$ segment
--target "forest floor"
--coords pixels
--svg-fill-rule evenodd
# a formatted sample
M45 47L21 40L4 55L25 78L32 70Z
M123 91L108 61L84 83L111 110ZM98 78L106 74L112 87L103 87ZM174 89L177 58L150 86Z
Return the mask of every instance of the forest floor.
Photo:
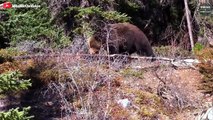
M204 95L200 89L202 75L197 68L181 68L175 67L169 62L158 60L153 62L145 60L132 60L127 62L123 62L120 60L110 62L110 65L105 62L98 61L91 59L82 59L78 57L71 59L64 59L63 57L59 57L51 60L56 61L54 68L58 69L59 65L61 73L68 72L68 76L72 78L65 81L67 82L62 81L54 82L53 81L43 87L35 86L26 93L21 93L19 96L7 97L2 96L0 99L0 110L5 110L16 106L20 107L27 106L31 106L31 114L34 115L36 120L53 119L65 120L68 119L106 119L119 120L123 119L132 120L139 120L143 119L148 120L193 120L197 118L206 110L213 105L213 96ZM127 99L126 103L120 102ZM64 67L60 67L62 63Z

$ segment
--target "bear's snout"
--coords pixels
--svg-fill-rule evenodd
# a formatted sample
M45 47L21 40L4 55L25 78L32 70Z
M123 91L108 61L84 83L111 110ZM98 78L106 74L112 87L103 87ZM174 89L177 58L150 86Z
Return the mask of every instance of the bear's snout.
M94 48L90 48L89 51L90 54L98 54L99 50Z

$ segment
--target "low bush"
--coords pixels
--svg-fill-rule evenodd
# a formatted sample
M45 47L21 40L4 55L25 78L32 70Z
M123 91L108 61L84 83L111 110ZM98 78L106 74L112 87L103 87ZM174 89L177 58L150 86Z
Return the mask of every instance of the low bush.
M31 84L30 80L27 80L21 79L22 75L19 71L11 71L6 73L0 74L0 95L3 94L8 94L10 92L17 92L19 91L28 89L31 85ZM29 120L34 117L33 116L29 116L28 113L30 109L30 107L24 107L23 110L19 110L19 108L11 109L10 110L5 112L6 111L0 112L0 120Z
M13 61L13 57L16 56L23 55L26 53L22 52L21 52L17 50L12 48L7 48L9 49L0 49L0 63L6 62L7 61L11 61L9 62Z
M8 110L10 111L4 112L0 112L0 119L3 120L29 120L33 118L33 116L29 116L28 114L29 114L30 107L25 107L27 108L23 108L23 110L19 110L19 108L13 109Z
M31 86L30 80L27 80L21 79L22 75L19 71L14 71L6 73L0 75L0 93L4 92L13 91L23 90L26 89Z
M213 48L206 48L202 50L197 52L196 53L197 56L200 61L200 63L198 65L200 73L204 74L203 75L203 77L202 82L200 88L204 91L202 92L207 93L213 95Z
M0 31L0 36L4 36L9 39L9 44L13 46L15 46L22 41L44 41L50 45L51 47L58 48L64 47L69 45L70 43L70 39L69 37L65 35L62 28L60 28L53 24L51 20L51 16L48 9L46 2L42 0L18 0L20 1L14 0L9 1L16 4L34 4L39 5L41 6L37 9L35 8L31 9L27 8L19 9L8 9L7 11L3 11L9 15L9 19L0 23L0 27L1 33Z
M184 49L180 47L168 46L162 46L158 47L153 47L154 51L156 55L156 56L169 57L186 57L191 55L190 51L186 50L184 50Z

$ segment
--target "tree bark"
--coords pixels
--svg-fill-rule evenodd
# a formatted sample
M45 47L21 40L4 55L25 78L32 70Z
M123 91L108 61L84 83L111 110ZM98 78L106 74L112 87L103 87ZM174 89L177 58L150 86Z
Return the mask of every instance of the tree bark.
M188 31L190 40L191 47L192 51L194 47L194 44L192 30L190 18L190 12L188 6L188 1L186 0L184 0L185 10L187 22Z

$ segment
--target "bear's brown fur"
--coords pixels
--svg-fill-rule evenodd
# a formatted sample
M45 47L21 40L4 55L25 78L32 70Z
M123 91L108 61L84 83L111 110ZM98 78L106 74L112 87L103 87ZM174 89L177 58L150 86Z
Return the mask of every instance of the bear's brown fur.
M152 48L145 34L136 26L129 23L118 23L114 24L109 24L109 39L107 40L99 40L103 38L99 38L95 34L87 40L88 42L90 55L91 54L99 53L98 52L103 44L105 49L107 48L106 45L107 47L106 43L108 42L109 49L109 53L111 54L115 54L126 53L131 54L135 52L139 55L151 56L153 57L155 56L153 52ZM104 36L105 39L108 37Z
M94 38L96 37L92 36L90 37L89 37L87 41L88 43L89 48L89 52L90 54L94 54L98 53L100 49L102 44L101 43L101 42Z

